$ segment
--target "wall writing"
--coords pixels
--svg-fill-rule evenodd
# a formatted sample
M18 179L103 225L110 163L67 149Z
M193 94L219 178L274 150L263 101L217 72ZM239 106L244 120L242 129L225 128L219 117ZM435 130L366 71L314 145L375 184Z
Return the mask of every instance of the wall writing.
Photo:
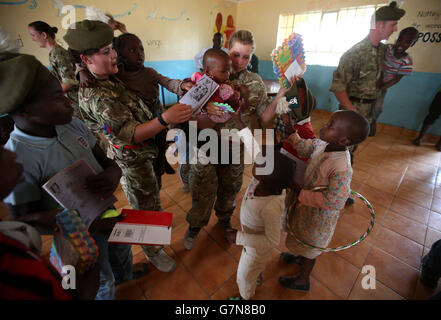
M25 4L29 2L31 3L28 6L28 8L32 10L37 8L38 5L36 0L30 0L32 1L25 0L21 0L23 1L0 1L0 5L20 5Z
M419 31L417 42L420 41L427 44L434 43L441 43L441 18L440 20L441 13L440 11L428 10L420 10L416 15L416 22L412 23L412 26L418 29Z

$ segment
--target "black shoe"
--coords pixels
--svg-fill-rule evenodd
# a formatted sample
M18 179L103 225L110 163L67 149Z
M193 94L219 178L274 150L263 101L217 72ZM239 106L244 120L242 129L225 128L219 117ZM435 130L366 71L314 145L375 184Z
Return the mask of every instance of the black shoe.
M224 231L228 229L232 229L232 227L230 219L226 219L228 220L218 220L218 224L222 229Z
M346 203L344 204L349 205L353 205L355 201L352 197L349 197L346 201Z
M422 260L422 265L420 279L423 284L427 287L434 289L437 288L439 277L434 274L425 264L428 257L427 254Z
M292 290L304 292L309 292L310 288L310 284L309 283L306 285L296 285L295 282L298 277L282 276L280 277L279 278L279 283L285 288Z
M176 172L170 165L166 160L165 163L164 167L165 173L170 174L175 174Z
M282 252L280 256L280 259L285 262L287 263L301 265L300 261L300 257L295 255L288 252Z
M422 140L418 138L414 140L413 139L412 143L417 146L420 146L421 144L421 142Z

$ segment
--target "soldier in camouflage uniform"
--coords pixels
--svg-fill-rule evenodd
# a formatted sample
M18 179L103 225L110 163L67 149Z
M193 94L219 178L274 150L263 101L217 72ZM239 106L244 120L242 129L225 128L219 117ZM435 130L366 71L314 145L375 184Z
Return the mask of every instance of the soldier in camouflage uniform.
M28 29L33 41L49 50L49 60L50 72L59 80L62 85L62 88L65 95L72 103L72 107L74 108L74 116L81 119L78 101L78 82L75 78L75 69L69 58L69 52L55 42L55 35L57 32L57 27L51 27L46 23L42 21L36 21L28 24Z
M339 103L339 109L352 110L359 112L372 124L373 118L373 109L375 106L377 98L381 95L381 90L378 86L382 71L382 64L386 46L379 41L383 40L387 40L393 32L397 31L397 22L405 13L405 11L396 7L396 2L392 2L389 6L385 6L378 9L373 16L372 27L368 36L344 53L340 60L337 68L333 74L333 80L330 89L335 95ZM353 154L357 146L349 148L351 155L351 162L353 162ZM348 203L353 203L351 197Z
M224 230L231 228L230 218L236 206L236 195L241 190L244 168L243 147L241 146L240 164L234 164L205 164L199 163L191 165L189 176L192 199L192 207L187 215L189 227L184 237L184 245L187 250L192 249L198 234L202 227L208 224L213 206L220 226ZM265 85L259 75L251 72L246 69L254 49L254 40L250 31L240 30L233 34L229 43L229 53L232 60L232 65L235 72L229 77L233 84L244 86L248 92L249 108L242 113L242 121L250 128L251 116L256 113L264 123L268 123L274 116L278 100L288 91L283 87L273 100L268 98ZM240 129L233 118L224 123L217 123L214 128L220 137L220 129ZM206 108L207 112L216 115L220 115L222 111L210 103ZM230 155L232 154L231 150L236 150L230 146Z
M187 121L191 115L191 106L175 105L162 114L154 118L148 106L133 92L127 89L122 82L113 76L118 72L116 60L116 52L112 49L113 30L104 22L84 20L75 24L74 28L69 29L64 39L68 44L73 55L86 61L87 67L96 80L96 86L92 88L84 88L80 90L79 96L80 108L86 116L85 121L88 126L97 125L108 140L114 154L114 159L122 170L121 184L131 207L135 209L157 211L162 211L158 184L153 167L153 163L158 151L153 138L156 134L165 129L169 122L176 123ZM162 246L143 246L143 250L152 264L162 271L167 272L174 270L176 263L162 250Z

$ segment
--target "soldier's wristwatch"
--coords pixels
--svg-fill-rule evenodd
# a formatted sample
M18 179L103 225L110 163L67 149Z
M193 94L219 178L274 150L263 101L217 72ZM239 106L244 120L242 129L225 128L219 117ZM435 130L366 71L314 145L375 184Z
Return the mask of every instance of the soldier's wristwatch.
M158 121L164 126L167 127L168 125L168 123L163 119L161 114L160 113L157 117Z

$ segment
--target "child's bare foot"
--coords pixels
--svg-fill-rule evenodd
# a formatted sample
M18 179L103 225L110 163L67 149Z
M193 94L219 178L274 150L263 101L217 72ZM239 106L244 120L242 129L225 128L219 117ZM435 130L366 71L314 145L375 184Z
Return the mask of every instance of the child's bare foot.
M420 138L416 138L416 139L412 141L413 144L419 146L421 145L421 139Z
M292 290L304 292L308 292L310 289L310 285L309 281L302 280L299 276L283 276L279 277L279 283L285 288Z

